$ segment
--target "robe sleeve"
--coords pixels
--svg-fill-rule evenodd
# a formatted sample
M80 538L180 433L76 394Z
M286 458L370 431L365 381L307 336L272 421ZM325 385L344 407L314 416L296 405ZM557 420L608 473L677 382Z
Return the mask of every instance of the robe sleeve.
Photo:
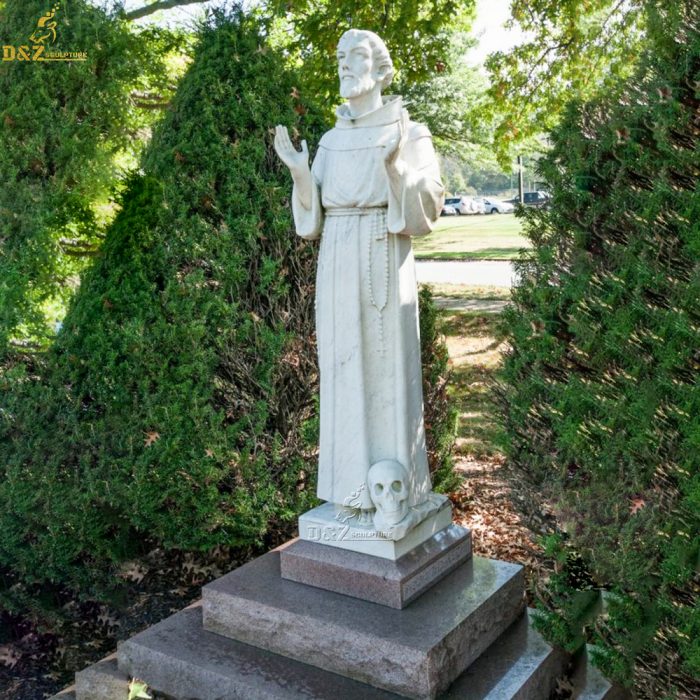
M312 181L311 192L311 205L308 210L302 203L298 194L296 185L294 185L292 195L292 210L297 234L307 240L315 240L320 238L323 222L323 213L321 205L320 188L323 171L323 149L319 148L311 168Z
M434 223L440 216L444 200L444 187L441 181L439 167L429 130L421 124L411 123L408 138L402 149L399 159L401 164L401 174L389 182L388 205L388 229L390 233L414 236L421 236L430 233Z

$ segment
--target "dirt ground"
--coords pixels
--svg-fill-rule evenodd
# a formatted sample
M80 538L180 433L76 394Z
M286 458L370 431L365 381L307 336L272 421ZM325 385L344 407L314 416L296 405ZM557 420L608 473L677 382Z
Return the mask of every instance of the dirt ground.
M540 580L546 579L551 563L546 561L538 537L551 531L555 520L538 491L519 473L508 464L500 448L500 430L493 418L493 411L491 382L507 347L498 332L498 314L487 304L506 303L503 299L475 298L472 309L464 310L465 304L454 304L470 300L443 294L437 301L444 309L443 328L449 351L452 372L451 393L459 412L456 446L456 467L464 477L462 487L451 496L455 504L455 520L472 530L474 554L520 563L526 566L529 604L533 605Z

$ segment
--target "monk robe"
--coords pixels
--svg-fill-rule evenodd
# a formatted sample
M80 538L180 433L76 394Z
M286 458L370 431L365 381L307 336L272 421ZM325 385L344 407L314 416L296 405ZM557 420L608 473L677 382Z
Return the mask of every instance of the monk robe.
M410 237L428 234L441 213L444 191L430 134L426 126L410 121L399 96L384 97L382 107L354 119L345 104L338 108L336 126L322 137L312 167L313 188L310 208L304 207L295 190L292 201L296 232L305 239L321 238L316 281L316 320L320 378L320 433L318 497L341 506L365 509L373 508L366 482L367 471L377 461L391 459L402 463L408 474L410 507L424 502L431 489L425 443L416 277ZM388 177L385 157L399 137L402 141L396 169L400 172Z

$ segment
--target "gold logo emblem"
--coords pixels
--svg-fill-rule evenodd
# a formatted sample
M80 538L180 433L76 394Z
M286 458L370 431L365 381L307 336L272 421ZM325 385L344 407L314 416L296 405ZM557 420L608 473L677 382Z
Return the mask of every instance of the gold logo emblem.
M32 34L28 37L30 44L26 45L2 45L2 58L3 62L14 61L38 62L49 61L87 61L87 52L81 51L61 51L47 50L47 46L53 45L56 41L58 34L57 30L58 24L56 17L61 5L57 3L47 12L38 19L36 27Z

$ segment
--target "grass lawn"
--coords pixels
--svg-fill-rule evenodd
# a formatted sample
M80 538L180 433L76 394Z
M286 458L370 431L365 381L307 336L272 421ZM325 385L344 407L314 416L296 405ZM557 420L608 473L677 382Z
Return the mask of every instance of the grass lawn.
M447 312L442 316L441 329L446 338L453 373L449 391L459 412L456 454L467 455L478 459L500 455L501 429L493 417L495 410L491 385L494 374L501 364L503 352L506 346L498 328L499 314L487 314L476 312Z
M417 259L478 260L510 260L518 257L520 248L530 248L530 243L522 234L522 223L512 213L501 215L470 215L441 217L432 233L426 237L413 239L413 248Z
M486 301L502 300L507 301L511 299L511 292L510 288L490 286L481 286L454 284L421 284L420 287L425 286L430 287L434 296L449 299L470 299Z

